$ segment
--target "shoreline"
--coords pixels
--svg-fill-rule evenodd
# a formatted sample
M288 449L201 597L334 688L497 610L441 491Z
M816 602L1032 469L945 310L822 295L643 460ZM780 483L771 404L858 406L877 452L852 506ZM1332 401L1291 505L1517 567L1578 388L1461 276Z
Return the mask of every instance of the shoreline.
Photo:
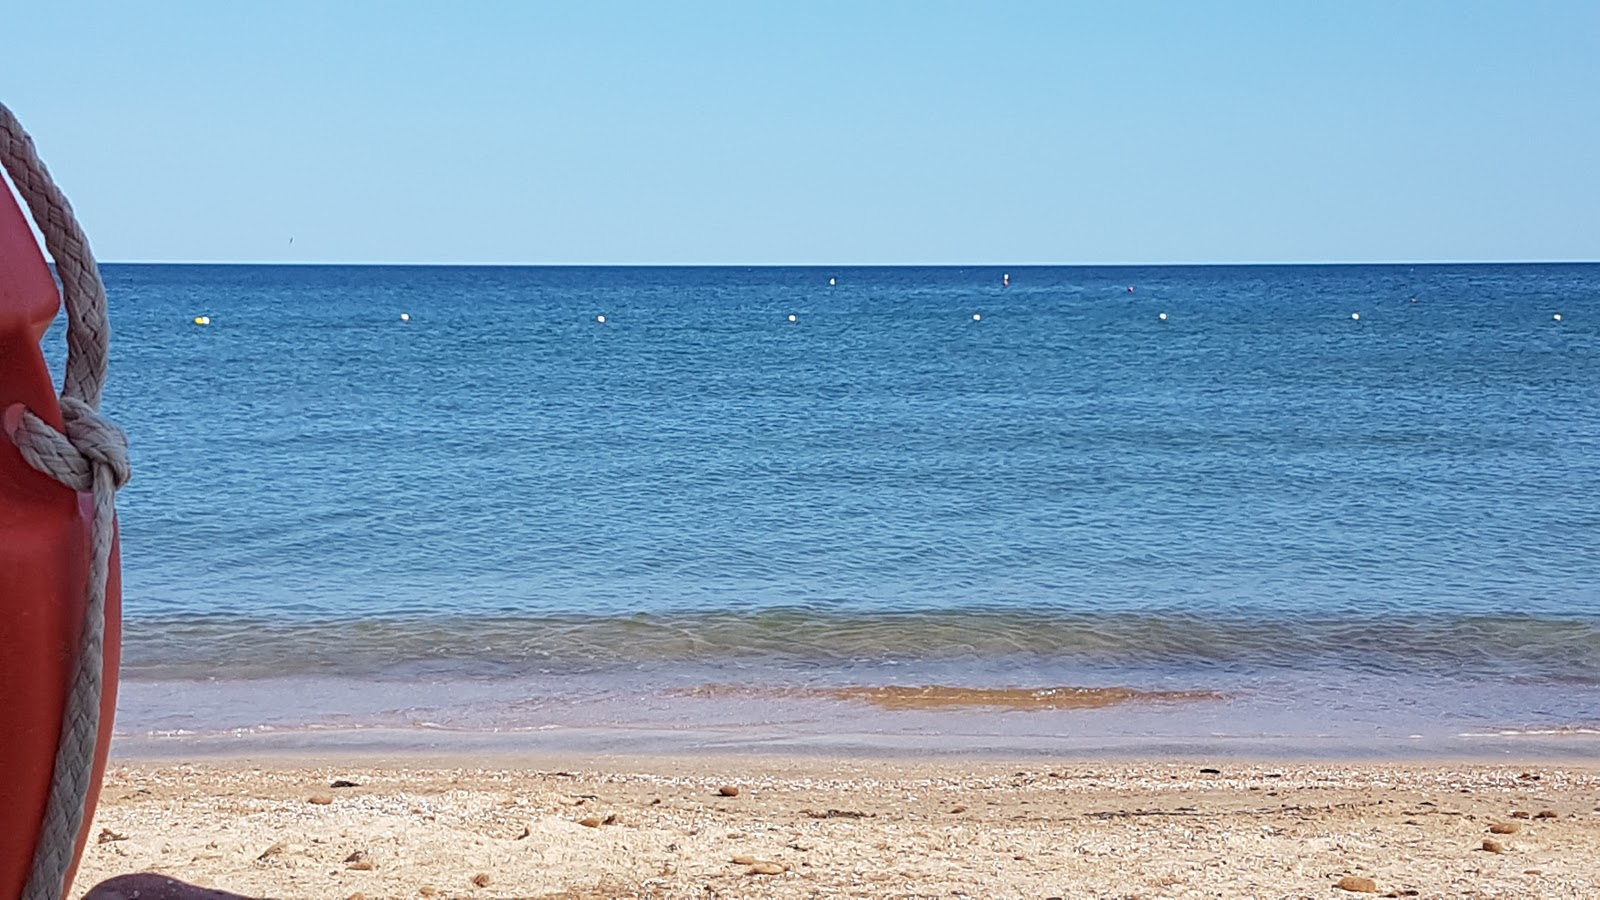
M810 683L663 677L654 669L619 681L610 677L365 680L336 677L123 683L114 752L123 758L232 757L254 753L639 754L762 753L860 757L1169 758L1185 754L1238 759L1474 760L1600 758L1600 689L1593 685L1451 684L1306 676L1245 686L1174 681L1117 686L1114 678L1074 687L992 687L921 677L814 680Z
M1107 759L1134 761L1209 760L1236 763L1360 763L1433 766L1514 764L1583 765L1600 758L1600 727L1524 728L1428 734L1366 731L1338 726L1316 733L1101 730L1093 722L1064 719L1049 728L1024 729L1006 721L1005 715L980 719L942 711L933 718L874 724L828 716L810 721L704 722L685 725L633 722L505 728L462 729L428 725L276 727L115 734L110 755L123 763L277 761L525 759L609 757L693 758L708 755L747 760L776 755L797 760L862 762L986 764L998 762L1054 760L1085 764ZM1010 713L1027 726L1038 713Z
M684 896L1257 897L1355 897L1335 886L1341 878L1371 878L1379 896L1593 897L1600 888L1600 762L1324 762L1112 758L1096 760L829 757L780 754L697 755L437 754L287 756L269 753L196 763L113 758L77 884L79 893L106 877L146 870L245 895L289 897L680 897Z
M1341 752L1332 744L1308 749L1302 744L1284 744L1262 753L1263 743L1253 742L1234 747L1172 741L1028 750L986 747L981 739L951 742L951 746L929 748L930 737L896 743L851 743L848 739L822 744L787 740L745 744L727 742L687 744L678 736L628 732L587 734L552 745L532 746L500 739L505 735L476 735L476 741L453 735L444 740L397 741L387 737L341 735L337 740L313 741L223 737L215 739L163 738L114 742L110 757L115 765L152 766L190 764L228 766L248 763L278 767L294 765L354 765L376 760L399 765L451 765L458 760L503 761L639 758L690 760L710 755L745 761L777 756L797 760L869 765L991 765L1007 763L1038 765L1048 760L1067 765L1085 765L1107 760L1138 764L1178 762L1195 764L1400 766L1420 768L1526 766L1587 768L1600 758L1600 738L1576 745L1556 741L1527 744L1485 743L1477 748L1458 749L1402 748L1386 752L1358 749Z

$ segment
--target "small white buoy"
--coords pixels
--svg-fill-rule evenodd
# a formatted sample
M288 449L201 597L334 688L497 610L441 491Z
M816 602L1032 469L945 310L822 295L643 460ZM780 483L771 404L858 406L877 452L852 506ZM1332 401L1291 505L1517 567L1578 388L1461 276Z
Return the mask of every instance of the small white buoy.
M410 322L410 317L409 313L402 313L400 316L401 321L406 322Z
M1354 321L1360 321L1360 316L1359 312L1355 312L1351 314L1351 319Z
M1553 315L1553 319L1558 322L1562 321L1562 316L1558 313Z
M836 279L831 276L828 282L829 286L836 286Z
M195 325L209 325L211 321L209 316L198 316L193 319Z
M1167 321L1168 317L1166 313L1163 312L1159 314L1159 319L1162 321Z
M604 324L606 321L606 317L603 315L598 315L596 321L601 324Z
M1009 273L1004 273L1002 281L1002 286L1008 287L1010 283Z
M797 321L797 316L794 314L790 314L788 317L788 321L792 323Z
M972 317L973 321L981 321L982 315L975 313Z

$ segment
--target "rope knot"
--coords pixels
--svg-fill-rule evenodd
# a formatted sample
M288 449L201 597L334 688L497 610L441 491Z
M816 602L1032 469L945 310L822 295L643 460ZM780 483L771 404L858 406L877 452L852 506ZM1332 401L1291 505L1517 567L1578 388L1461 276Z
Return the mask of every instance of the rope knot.
M66 433L57 431L20 403L5 409L3 420L5 434L33 468L76 492L91 492L94 488L94 466L103 466L111 475L113 489L119 489L131 479L127 437L121 429L85 402L72 397L62 397L60 401Z

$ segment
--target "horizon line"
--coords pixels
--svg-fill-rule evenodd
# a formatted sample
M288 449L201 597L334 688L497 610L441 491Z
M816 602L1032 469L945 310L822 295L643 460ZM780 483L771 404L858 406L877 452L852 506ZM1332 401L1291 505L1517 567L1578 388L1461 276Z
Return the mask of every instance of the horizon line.
M556 268L805 268L828 269L877 268L1136 268L1237 267L1350 266L1468 266L1491 265L1597 265L1600 259L1503 259L1499 260L1323 261L1222 261L1200 262L968 262L946 263L907 262L875 263L809 263L627 262L453 262L431 261L407 262L381 261L119 260L99 260L100 265L326 266L357 267Z

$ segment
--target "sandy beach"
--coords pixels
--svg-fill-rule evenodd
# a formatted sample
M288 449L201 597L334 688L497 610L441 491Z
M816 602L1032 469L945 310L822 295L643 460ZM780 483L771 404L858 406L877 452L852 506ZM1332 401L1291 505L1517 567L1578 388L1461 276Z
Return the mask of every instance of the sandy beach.
M76 887L78 893L111 876L148 870L243 895L287 898L930 897L1265 898L1402 897L1591 898L1600 895L1600 764L1295 763L1188 760L1067 763L746 756L555 758L286 759L122 762L111 766Z

